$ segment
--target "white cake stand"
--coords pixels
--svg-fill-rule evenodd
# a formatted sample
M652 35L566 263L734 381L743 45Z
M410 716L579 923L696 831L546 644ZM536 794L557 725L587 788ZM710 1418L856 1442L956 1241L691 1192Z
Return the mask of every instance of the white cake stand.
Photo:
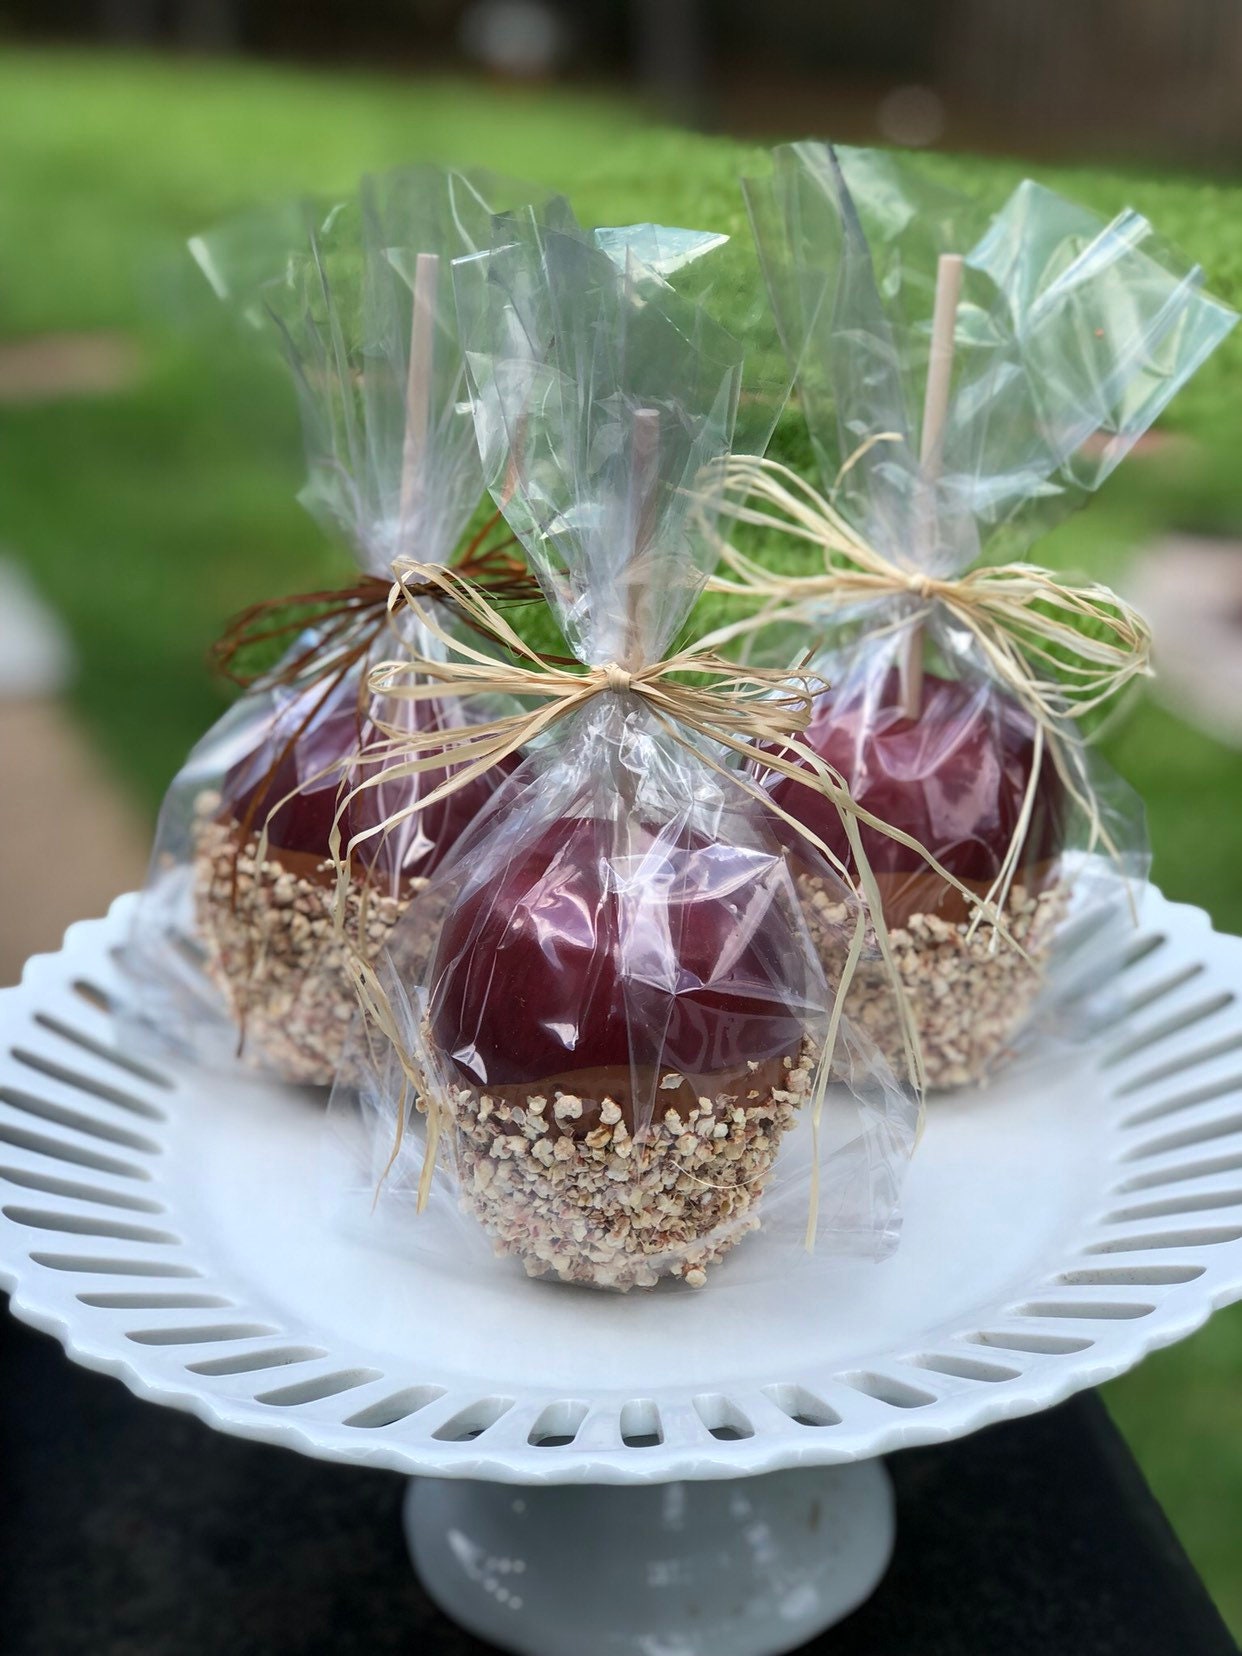
M0 1275L19 1318L57 1335L73 1360L118 1376L140 1397L190 1410L215 1428L335 1459L413 1474L406 1519L424 1585L458 1620L507 1649L556 1656L753 1656L791 1649L860 1603L883 1573L893 1541L892 1499L879 1456L1048 1407L1193 1331L1242 1288L1242 940L1214 935L1204 914L1152 897L1120 982L1118 1019L1093 1050L968 1096L936 1102L908 1181L904 1243L893 1260L735 1281L726 1266L704 1292L616 1297L485 1275L456 1279L348 1239L323 1224L317 1181L321 1104L307 1095L145 1065L117 1048L111 1009L123 991L112 955L126 928L127 899L105 920L72 927L61 953L32 960L20 987L0 994Z

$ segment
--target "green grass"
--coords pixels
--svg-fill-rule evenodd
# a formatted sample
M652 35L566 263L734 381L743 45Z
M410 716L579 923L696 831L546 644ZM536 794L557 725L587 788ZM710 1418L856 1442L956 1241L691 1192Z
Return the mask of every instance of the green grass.
M315 585L349 566L293 502L300 479L299 433L284 383L230 330L183 251L185 237L236 207L295 191L349 186L362 171L428 155L485 164L569 190L585 223L653 219L747 232L735 177L760 155L727 142L641 126L624 108L569 97L248 67L9 53L0 71L0 339L51 330L117 328L138 342L144 366L139 382L124 394L0 408L0 542L17 553L71 626L81 658L78 706L118 774L151 811L187 747L224 704L201 660L226 615L258 597ZM1220 1314L1204 1332L1108 1388L1108 1399L1221 1606L1242 1631L1242 1584L1236 1564L1242 1506L1242 1311ZM1190 453L1127 463L1089 508L1043 545L1048 560L1110 576L1122 570L1134 546L1169 527L1242 532L1242 470L1234 454L1242 409L1242 330L1177 400L1166 425L1197 439ZM1108 746L1115 761L1148 799L1158 880L1171 896L1209 906L1221 927L1242 931L1242 865L1232 827L1242 800L1242 758L1146 703ZM1242 306L1242 186L1062 167L1040 170L1043 180L1109 216L1126 202L1148 213L1167 236L1202 260L1214 291ZM1017 162L933 158L940 178L999 202L1026 170ZM799 442L793 423L777 439L787 455Z

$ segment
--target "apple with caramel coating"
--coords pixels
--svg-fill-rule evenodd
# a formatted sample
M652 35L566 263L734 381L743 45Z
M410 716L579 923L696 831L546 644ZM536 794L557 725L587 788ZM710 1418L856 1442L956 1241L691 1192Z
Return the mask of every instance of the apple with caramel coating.
M791 1001L790 985L806 985L805 945L782 853L657 832L639 824L585 817L556 822L514 853L495 878L467 887L442 928L432 968L427 1032L456 1134L462 1198L490 1232L498 1252L518 1255L530 1274L622 1288L652 1284L660 1274L682 1275L693 1284L757 1219L754 1207L781 1140L810 1084L809 1005Z
M817 697L803 741L842 775L857 805L916 840L973 893L986 894L999 872L1019 824L1035 760L1035 727L1030 715L997 687L924 674L917 717L903 707L895 669L879 684L841 695L830 689ZM889 926L902 927L915 912L961 921L968 911L965 898L931 871L916 851L864 824L860 829L863 848L877 878ZM1036 890L1044 884L1059 853L1064 830L1065 792L1045 748L1017 867L1017 883ZM853 859L838 813L827 798L782 775L771 780L768 789L780 807L806 824L849 866Z
M336 874L329 841L340 798L381 768L379 758L367 761L383 738L359 712L355 692L345 689L298 732L305 706L296 699L256 746L228 770L219 793L203 794L195 804L195 915L207 971L241 1030L243 1056L292 1082L329 1085L336 1070L356 1004L345 956L333 922ZM403 823L390 834L376 834L353 845L345 927L374 957L408 905L516 760L509 760ZM340 819L341 848L444 779L435 769L418 777L388 779L348 800ZM421 728L437 728L435 703L410 704ZM266 847L260 864L259 847L266 828Z
M895 669L883 677L819 695L803 741L842 775L858 805L916 840L974 895L988 894L1019 828L1035 762L1035 723L1022 706L994 685L924 674L917 717L905 710ZM928 1085L943 1088L981 1081L1008 1050L1042 986L1045 961L1068 899L1060 862L1069 812L1065 789L1045 746L1004 914L1006 926L1022 951L994 943L986 923L970 934L967 899L923 862L918 852L865 825L860 827L861 843L875 875L893 950L918 1030ZM896 1066L901 1064L902 1043L891 986L878 968L863 964L849 998L849 1010ZM827 799L787 776L770 776L767 783L775 803L812 829L851 869L854 859L836 809ZM812 934L822 938L826 972L836 945L836 906L809 871L798 879Z

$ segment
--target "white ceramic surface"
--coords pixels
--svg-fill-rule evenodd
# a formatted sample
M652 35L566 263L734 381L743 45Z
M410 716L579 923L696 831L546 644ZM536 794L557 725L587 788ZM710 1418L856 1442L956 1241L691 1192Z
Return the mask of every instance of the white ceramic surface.
M529 1487L427 1479L411 1480L404 1519L410 1548L424 1586L444 1611L489 1643L525 1656L771 1656L797 1648L864 1602L879 1582L892 1554L895 1528L892 1486L881 1460L785 1471L740 1480L639 1485L602 1491L579 1485Z
M109 999L121 992L111 953L125 931L126 901L106 920L72 927L62 953L32 960L21 987L0 993L0 1276L20 1317L57 1335L75 1360L119 1376L140 1396L191 1410L216 1427L320 1455L417 1473L525 1483L636 1483L717 1478L860 1459L1030 1412L1114 1375L1201 1325L1215 1307L1242 1295L1242 1021L1233 998L1242 981L1242 941L1213 934L1204 915L1152 897L1121 986L1126 1006L1096 1050L981 1093L936 1102L908 1181L904 1243L894 1259L756 1279L757 1237L701 1293L607 1296L506 1278L456 1279L344 1238L323 1226L316 1180L320 1104L309 1096L179 1071L149 1072L116 1048Z

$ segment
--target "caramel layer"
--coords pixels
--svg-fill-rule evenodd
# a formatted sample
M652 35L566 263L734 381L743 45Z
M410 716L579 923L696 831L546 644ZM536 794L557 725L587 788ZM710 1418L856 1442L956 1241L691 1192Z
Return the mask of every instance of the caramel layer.
M908 872L882 872L875 875L886 923L891 930L904 928L914 915L932 915L954 924L965 923L972 915L964 895L929 868ZM1029 895L1037 896L1051 884L1058 865L1058 859L1052 858L1019 870L1014 883L1023 886ZM993 881L962 880L962 884L974 895L985 898Z
M715 1100L723 1095L734 1100L733 1107L747 1108L769 1100L772 1091L783 1087L799 1052L795 1047L789 1054L746 1067L704 1076L687 1077L669 1067L634 1074L630 1066L602 1066L570 1072L536 1081L481 1087L458 1071L462 1081L479 1095L527 1111L531 1098L546 1098L543 1116L553 1134L583 1138L600 1124L600 1112L605 1099L619 1106L628 1131L635 1136L654 1118L659 1121L670 1108L677 1111L684 1121L701 1096ZM577 1100L581 1107L579 1115L555 1111L558 1098ZM640 1110L636 1113L635 1079Z
M298 880L328 890L336 884L336 868L330 856L291 849L268 843L266 860ZM229 830L237 850L255 849L262 824L253 826L243 838L239 825L230 814L216 818L220 825ZM373 890L384 895L393 895L400 899L410 894L410 876L400 881L400 890L392 891L390 880L376 877L371 882ZM352 872L353 883L357 886L364 884L368 873L355 862Z

